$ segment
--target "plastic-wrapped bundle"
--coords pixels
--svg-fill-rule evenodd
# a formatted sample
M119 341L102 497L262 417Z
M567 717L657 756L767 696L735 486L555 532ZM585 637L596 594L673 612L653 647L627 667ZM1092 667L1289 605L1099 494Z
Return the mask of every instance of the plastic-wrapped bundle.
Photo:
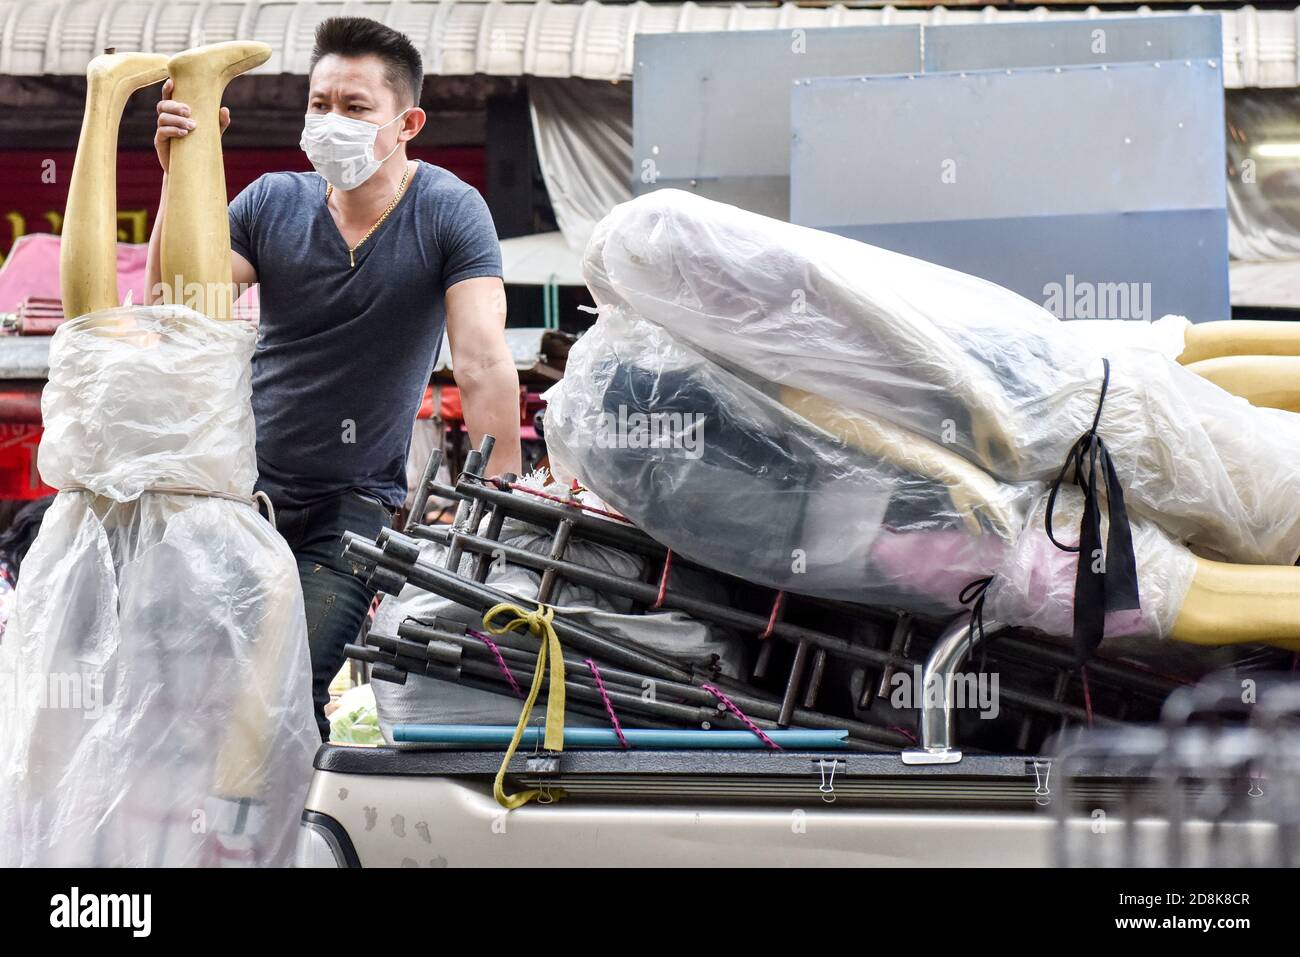
M725 629L672 610L631 615L631 600L617 599L604 592L560 578L552 604L563 617L612 637L632 641L686 665L710 666L716 658L721 673L738 678L744 671L744 653L741 641ZM516 724L521 706L517 698L411 673L402 686L382 681L373 682L381 729L390 742L395 724ZM462 622L472 628L481 628L481 614L410 584L397 596L386 596L378 608L372 628L375 633L393 637L404 619L432 620L435 616ZM646 573L644 558L577 538L566 549L566 560L627 578L638 579ZM487 584L531 604L536 601L542 575L519 565L506 563L490 567ZM499 539L503 544L548 555L553 538L515 520L506 520ZM687 569L672 570L672 586L676 592L719 601L721 596L702 592L703 585ZM421 544L421 559L442 565L446 557L446 548L431 541ZM569 714L565 724L577 727L607 727L606 719ZM599 507L605 505L588 492L579 493L578 501ZM545 703L538 703L532 716L539 720L545 715ZM521 480L541 488L540 473ZM463 557L460 574L470 574L469 555ZM530 675L516 674L522 686Z
M1000 484L941 447L900 434L866 416L781 392L778 398L696 352L624 306L608 307L570 353L565 379L548 393L546 436L556 470L571 472L653 537L695 561L774 588L928 614L956 613L965 586L993 576L989 617L1064 638L1072 633L1076 556L1050 543L1043 523L1047 491L1043 483ZM1106 633L1114 636L1167 635L1196 569L1192 554L1148 520L1133 521L1141 608L1107 616ZM1075 489L1062 488L1055 507L1058 542L1076 545L1082 502Z
M251 503L256 472L249 368L256 332L241 322L216 322L177 306L105 310L69 321L52 338L49 382L41 400L46 430L38 455L42 477L60 490L26 559L17 594L16 616L0 645L0 679L14 684L0 695L0 864L97 866L280 865L291 863L318 734L311 711L310 674L301 591L292 552Z
M959 607L958 593L971 579L992 573L1021 525L1033 490L998 484L940 446L928 448L937 467L953 470L950 487L887 463L820 429L758 387L699 354L627 308L608 307L570 353L565 380L547 393L546 435L553 462L569 470L654 537L691 559L774 587L852 601L897 605L901 595L913 594L926 610L943 613ZM930 578L905 559L896 578L879 556L903 555L915 549L929 557ZM963 495L974 488L975 502Z
M780 222L679 191L663 189L619 206L598 227L586 251L585 276L599 303L626 305L695 349L767 382L813 394L849 410L863 411L940 444L1007 482L1046 481L1055 476L1069 449L1091 425L1099 404L1104 373L1096 336L1073 332L1043 308L1001 287L958 272L833 235ZM1250 406L1153 351L1121 346L1107 351L1111 373L1099 430L1113 456L1132 509L1150 516L1174 535L1212 554L1240 563L1293 564L1300 555L1300 513L1292 507L1300 486L1300 417Z

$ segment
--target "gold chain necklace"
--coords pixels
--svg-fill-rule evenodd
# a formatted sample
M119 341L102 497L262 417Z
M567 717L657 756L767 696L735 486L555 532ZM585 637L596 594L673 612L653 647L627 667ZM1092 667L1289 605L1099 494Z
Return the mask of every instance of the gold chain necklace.
M354 246L348 249L351 268L355 268L355 253L358 248L367 241L391 213L403 195L407 182L409 171L409 167L404 170L397 192L392 200L378 219ZM333 185L328 183L325 198L327 204L333 191Z

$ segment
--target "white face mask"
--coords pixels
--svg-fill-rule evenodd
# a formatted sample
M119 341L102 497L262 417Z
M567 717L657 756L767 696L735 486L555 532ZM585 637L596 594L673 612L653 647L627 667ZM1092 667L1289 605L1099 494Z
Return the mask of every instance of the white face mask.
M374 157L374 145L379 131L402 118L411 108L407 108L387 123L380 125L334 113L310 113L305 116L305 124L300 140L300 147L305 153L318 173L335 188L344 191L354 189L369 179L396 150L398 143L383 160Z

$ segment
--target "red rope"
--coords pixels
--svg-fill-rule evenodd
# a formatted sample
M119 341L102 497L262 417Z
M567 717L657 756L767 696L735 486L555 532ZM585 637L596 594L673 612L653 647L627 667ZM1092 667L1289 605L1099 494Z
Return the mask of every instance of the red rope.
M1086 666L1081 666L1080 671L1086 716L1089 727L1093 726L1093 712Z
M635 524L627 518L617 513L581 503L573 499L562 498L519 483L506 483L497 476L487 480L502 489L508 488L551 501L569 507L575 507L582 510L607 517L631 525Z
M492 638L486 634L467 628L468 633L485 644L494 656L499 667L518 698L522 699L526 697L513 675Z
M777 592L765 631L760 636L760 640L765 640L771 637L781 611L784 605L786 594L783 590Z
M893 726L886 729L889 730L894 731L905 737L913 744L917 744L917 739L914 733L902 726Z
M601 674L593 659L589 658L584 661L594 677L597 689L601 697L608 715L622 747L626 749L631 748L622 731L621 726L605 688Z
M650 607L651 610L657 610L661 608L666 598L667 589L673 553L670 549L667 550L659 584L657 596L655 601Z
M702 684L701 688L714 696L752 732L772 750L782 750L778 744L760 728L723 692L711 684Z

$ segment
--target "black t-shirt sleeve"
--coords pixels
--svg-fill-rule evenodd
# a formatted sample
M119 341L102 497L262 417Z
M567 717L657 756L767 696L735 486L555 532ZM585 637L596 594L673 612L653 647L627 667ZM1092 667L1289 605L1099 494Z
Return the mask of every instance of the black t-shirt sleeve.
M256 212L261 203L261 199L264 188L265 175L255 180L241 191L229 205L228 210L231 246L232 251L239 254L253 266L254 270L258 269L255 232Z
M442 224L442 283L444 291L460 281L473 278L502 276L501 253L494 223L485 201L476 189L467 188Z

